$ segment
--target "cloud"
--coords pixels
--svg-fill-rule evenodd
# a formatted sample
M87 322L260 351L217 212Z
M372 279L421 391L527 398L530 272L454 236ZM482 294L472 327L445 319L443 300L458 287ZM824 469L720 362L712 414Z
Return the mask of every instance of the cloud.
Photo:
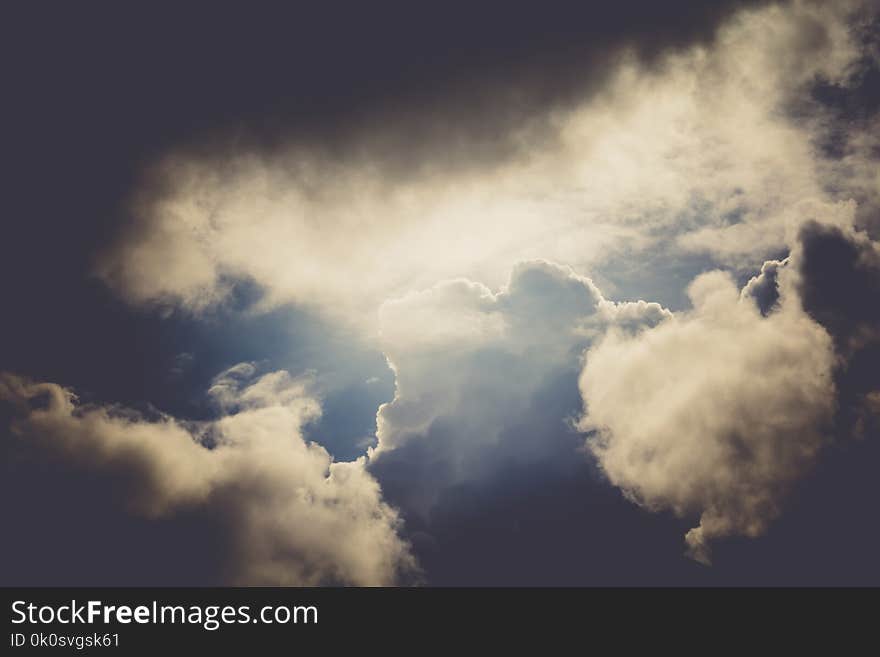
M531 393L536 382L552 371L576 365L580 349L598 333L613 325L631 329L656 324L671 315L657 303L635 302L616 303L605 299L591 280L575 273L572 269L546 261L530 261L514 266L508 284L496 294L482 284L464 280L443 281L432 288L384 303L379 312L382 346L396 377L396 398L379 409L378 445L373 456L401 445L410 433L423 429L444 414L459 420L474 418L483 421L494 412L500 414L495 422L503 422L503 416L517 406L517 397ZM474 442L496 440L490 431L473 435ZM480 389L479 397L472 396L467 389L472 386Z
M582 463L576 434L567 423L577 409L576 376L583 347L610 325L628 332L663 321L671 314L656 303L634 302L615 303L604 298L592 281L567 267L544 261L517 263L506 286L496 293L483 285L465 280L448 281L384 304L380 310L381 344L396 377L395 399L379 408L377 419L377 445L370 453L370 467L396 505L426 516L446 489L462 483L484 480L518 463L540 468L548 464L560 471Z
M593 465L583 456L582 439L571 422L582 407L577 385L581 351L612 325L629 334L669 320L671 313L656 303L607 300L592 280L565 266L542 260L516 263L505 285L496 290L466 279L446 281L383 304L379 314L381 345L395 374L396 390L392 401L380 407L377 418L377 445L370 453L369 470L381 484L385 498L402 512L408 537L432 584L518 584L634 582L646 572L646 564L662 561L667 573L676 568L666 547L673 533L639 524L635 515L595 474ZM625 534L637 543L657 546L656 554L623 559L615 543Z
M263 305L294 302L346 320L373 335L375 309L385 301L457 276L499 287L515 262L544 258L590 272L603 267L613 274L616 259L638 260L662 244L673 244L670 258L697 251L736 267L756 267L773 254L795 244L798 227L811 216L837 216L841 225L852 223L856 207L836 182L853 178L814 146L821 122L800 120L786 111L817 79L845 86L865 50L849 28L848 16L861 5L796 2L738 11L719 26L709 48L703 41L684 49L664 50L649 65L624 47L603 66L602 83L574 102L528 112L545 126L535 133L529 120L504 123L503 140L517 145L508 157L483 159L466 145L477 140L420 137L455 121L443 115L444 104L422 115L428 125L413 139L404 122L370 121L334 152L294 139L269 152L245 147L223 158L195 150L168 151L154 166L130 205L136 222L98 260L97 273L133 303L172 303L198 310L222 300L234 279L251 279L264 290ZM447 144L462 144L461 166L441 167ZM419 162L397 167L393 151L412 153L417 142ZM388 141L406 144L390 152L381 146ZM846 167L867 167L865 159L855 158Z
M793 489L807 478L836 433L838 406L847 404L834 325L823 326L819 318L874 327L875 251L863 235L849 238L833 217L823 225L806 224L790 257L766 262L740 291L730 275L716 270L698 277L688 289L694 309L673 314L653 302L609 302L592 281L563 266L540 260L516 264L506 285L497 292L466 279L449 281L383 304L380 314L382 347L396 376L395 400L379 408L377 445L369 466L420 540L420 556L451 581L458 581L441 550L463 550L467 542L457 534L466 527L481 550L513 532L506 523L535 521L524 505L520 515L495 504L504 494L519 498L525 479L567 507L587 503L580 496L604 500L602 490L587 484L591 459L584 459L569 423L583 402L587 410L578 427L591 433L587 447L608 480L641 506L653 511L667 510L699 524L687 533L688 552L695 559L708 563L712 542L725 536L761 536L782 511ZM876 392L863 386L861 409L875 409ZM598 513L590 516L598 528L610 521ZM805 294L805 285L836 287ZM476 530L474 514L493 527ZM862 433L875 421L861 414ZM574 529L555 528L568 536L580 536ZM492 512L467 495L482 497ZM579 354L588 349L583 370ZM824 315L814 306L825 303Z
M588 351L580 385L586 410L579 427L592 433L587 443L611 483L621 488L631 500L652 510L669 509L681 516L699 516L699 524L686 534L689 553L697 560L709 562L709 542L730 535L759 536L776 516L795 483L810 469L828 438L835 402L832 372L835 358L831 337L800 308L797 295L784 288L778 307L765 317L750 297L742 297L729 274L716 271L699 276L688 289L694 309L632 337L613 331Z
M780 297L779 286L779 277L780 269L788 265L789 259L766 261L762 266L759 274L751 278L744 287L740 297L752 299L765 317L776 307Z
M799 236L798 255L798 288L806 310L834 336L839 352L848 356L865 342L878 339L880 323L880 307L876 302L880 297L880 246L864 232L816 222L804 224Z
M170 556L162 572L177 572L176 561L195 549L193 560L217 564L206 583L296 585L336 584L386 585L415 570L407 545L398 535L397 513L382 501L379 485L365 470L364 460L334 463L322 446L303 440L302 428L321 414L318 402L308 394L309 380L291 378L286 372L273 372L254 379L255 368L245 362L217 376L210 392L225 413L214 421L189 424L161 414L152 420L126 408L78 404L74 393L54 383L37 383L5 372L0 378L0 400L13 409L10 430L4 445L12 464L3 501L11 517L30 513L28 498L44 489L56 489L61 496L76 498L98 481L101 504L77 508L76 515L84 523L110 501L110 521L94 536L69 536L69 546L85 540L92 554L107 555L115 540L113 526L124 527L130 515L150 521L152 547L179 531L180 517L204 529ZM136 547L121 581L143 581L147 567L135 561L143 548ZM36 520L46 529L64 522L56 502ZM16 533L7 537L6 549L13 553L18 541L34 541L33 535ZM31 583L41 575L18 572L14 578ZM191 575L180 567L183 581ZM45 463L54 464L47 473Z
M807 313L827 330L833 338L838 357L834 368L839 397L839 409L836 417L837 433L844 438L853 436L877 438L880 418L877 414L876 400L880 390L880 245L871 239L865 231L841 228L813 222L805 225L801 230L799 243L794 255L797 259L797 287Z
M4 111L9 123L24 126L6 141L2 154L18 174L18 185L0 200L3 215L13 218L15 238L0 242L3 296L34 315L52 299L52 308L71 303L95 249L124 234L123 242L143 242L141 255L108 257L109 275L130 301L154 300L153 294L198 304L196 277L216 285L214 265L233 259L217 252L215 261L201 262L189 234L165 229L166 244L152 243L150 233L164 230L143 216L148 226L131 225L132 208L124 202L136 184L139 198L176 195L179 171L171 167L167 188L144 189L157 180L140 176L142 167L171 153L203 161L204 168L215 171L244 152L269 160L294 145L369 168L380 159L400 175L432 169L479 168L534 149L518 134L552 134L553 114L601 85L621 49L633 48L646 64L672 49L710 42L718 23L738 7L757 3L673 0L662 5L642 0L626 0L612 4L579 3L550 11L507 3L481 3L481 7L452 7L448 2L416 7L401 3L345 8L343 21L338 10L317 2L277 5L271 10L245 13L214 7L211 30L204 30L205 13L200 9L124 11L105 8L64 10L51 25L37 9L20 4L9 16L9 23L21 26L8 36L10 48L30 52L29 66L12 75ZM294 175L281 181L282 189L303 181ZM168 272L162 273L160 250L166 249ZM16 272L29 271L26 290Z

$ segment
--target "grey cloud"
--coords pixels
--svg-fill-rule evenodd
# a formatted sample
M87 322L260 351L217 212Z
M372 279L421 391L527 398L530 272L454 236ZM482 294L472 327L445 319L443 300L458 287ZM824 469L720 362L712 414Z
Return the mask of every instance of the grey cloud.
M576 378L581 350L611 325L630 332L667 320L671 314L655 303L635 302L615 303L605 299L593 282L566 267L545 261L522 262L513 269L508 285L497 293L470 281L449 281L383 305L380 315L384 351L396 375L396 397L378 410L378 445L371 453L370 467L397 504L426 515L445 489L463 482L482 480L514 463L528 464L553 463L562 470L582 461L576 434L567 422L578 406L558 401L577 399ZM540 395L549 385L559 400Z
M838 356L835 366L835 377L839 393L839 409L836 417L838 434L845 438L853 435L879 437L876 398L880 388L880 246L863 231L846 230L813 222L805 225L799 236L797 286L806 312L825 328L833 337Z
M872 241L865 232L845 229L811 221L803 227L799 234L798 289L807 312L828 329L834 338L839 352L848 356L865 340L876 339L880 319L880 249L877 242Z
M875 173L880 159L880 99L880 21L876 3L861 3L849 17L848 22L853 41L858 44L859 54L841 79L831 80L821 77L810 82L808 92L793 99L789 111L796 120L811 125L812 138L817 150L824 156L817 160L825 186L830 193L840 198L851 198L857 201L855 224L871 233L875 240L880 235L880 189L877 185Z

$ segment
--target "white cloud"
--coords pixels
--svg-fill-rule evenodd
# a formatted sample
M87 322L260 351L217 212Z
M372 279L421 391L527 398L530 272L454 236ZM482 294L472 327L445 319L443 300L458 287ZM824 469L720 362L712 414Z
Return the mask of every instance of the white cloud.
M308 395L308 382L291 378L286 372L274 372L249 382L255 371L251 364L240 364L217 377L211 392L228 412L215 421L193 425L165 416L150 422L134 412L119 408L78 404L72 392L54 383L34 383L11 374L0 373L0 399L18 407L12 430L16 449L37 450L46 458L61 455L64 466L88 475L119 475L106 495L121 497L129 512L159 520L173 517L177 512L220 514L228 523L223 545L206 545L204 549L229 555L229 583L255 585L312 585L329 582L363 585L389 585L415 566L407 546L398 535L397 513L382 501L378 483L366 472L364 458L351 462L334 462L322 446L304 441L301 428L320 414L319 403Z
M852 220L848 192L829 192L855 168L868 185L864 148L840 165L824 160L813 145L818 123L787 118L785 106L817 76L843 83L860 53L847 29L845 15L859 3L793 3L740 12L723 25L710 49L701 45L669 56L646 71L622 53L606 86L571 110L554 114L547 129L527 138L517 156L455 171L426 166L404 177L385 164L381 150L369 149L396 126L377 124L337 159L294 144L276 158L247 154L220 160L175 152L155 166L159 184L147 185L132 207L141 223L99 261L100 274L134 302L165 301L200 308L222 299L231 278L250 277L266 288L266 304L293 302L314 306L374 332L373 312L384 301L450 278L465 277L497 287L516 262L543 257L588 271L624 252L636 257L661 239L673 238L680 249L709 252L731 264L755 266L792 241L805 215L839 213L843 222Z
M612 331L588 352L580 383L586 410L580 429L596 433L587 441L611 483L621 488L632 500L652 510L669 509L682 516L699 516L699 525L689 531L686 538L692 557L708 562L710 540L731 535L758 536L777 515L785 497L797 480L808 471L826 440L834 409L833 348L830 336L804 313L793 290L791 267L778 270L784 280L779 308L764 318L749 295L741 295L729 275L717 271L698 276L689 289L694 309L635 336Z

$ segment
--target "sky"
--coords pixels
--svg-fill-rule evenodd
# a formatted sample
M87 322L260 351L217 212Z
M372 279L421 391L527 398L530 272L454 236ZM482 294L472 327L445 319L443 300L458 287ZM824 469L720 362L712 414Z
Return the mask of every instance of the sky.
M293 3L284 7L24 6L3 10L5 172L0 249L0 438L3 472L0 502L7 532L0 548L0 582L9 585L554 585L879 585L880 345L880 12L870 0L718 2L620 0L559 5L490 2L466 9L442 3Z

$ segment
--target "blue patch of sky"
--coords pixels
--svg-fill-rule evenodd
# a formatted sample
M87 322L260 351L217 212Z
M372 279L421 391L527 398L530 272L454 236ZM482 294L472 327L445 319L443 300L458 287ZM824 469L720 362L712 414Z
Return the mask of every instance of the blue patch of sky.
M212 379L223 370L242 361L256 362L259 373L285 369L295 376L313 371L316 394L321 398L325 416L308 428L308 438L323 444L337 459L349 459L363 453L365 443L375 432L375 416L378 405L393 398L394 377L381 353L368 347L344 329L330 324L307 310L288 306L263 313L252 312L253 303L262 295L258 287L245 281L236 281L230 299L213 310L196 315L179 310L165 312L130 308L96 281L62 281L63 291L52 303L34 303L30 322L8 322L5 328L10 337L5 343L16 348L4 350L0 367L35 379L56 382L74 389L82 403L117 404L142 411L147 418L157 418L157 410L186 420L207 420L219 412L206 395Z

